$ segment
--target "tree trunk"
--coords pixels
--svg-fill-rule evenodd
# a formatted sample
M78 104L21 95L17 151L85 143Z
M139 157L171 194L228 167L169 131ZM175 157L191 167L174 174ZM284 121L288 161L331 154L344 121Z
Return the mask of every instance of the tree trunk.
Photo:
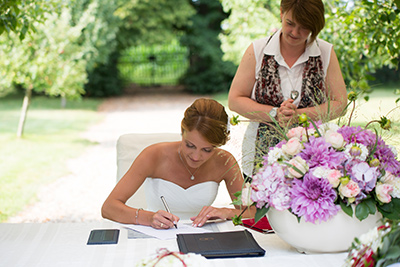
M26 89L25 95L24 97L22 109L17 132L17 136L18 138L22 137L23 132L26 118L28 109L31 101L32 89L31 85L30 87Z

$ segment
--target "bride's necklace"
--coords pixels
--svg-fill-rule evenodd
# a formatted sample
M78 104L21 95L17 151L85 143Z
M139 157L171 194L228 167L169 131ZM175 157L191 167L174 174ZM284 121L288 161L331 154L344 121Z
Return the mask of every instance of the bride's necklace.
M291 79L287 69L285 68L286 73L291 86L290 98L294 100L298 99L299 93L296 89L295 91L295 87L294 87ZM295 85L297 84L297 80L296 79L296 83Z
M194 173L191 172L185 164L181 156L180 149L178 151L179 157L183 164L186 169L191 175L190 179L193 181L195 178L195 176L194 176L197 171L200 167L197 168L194 172Z

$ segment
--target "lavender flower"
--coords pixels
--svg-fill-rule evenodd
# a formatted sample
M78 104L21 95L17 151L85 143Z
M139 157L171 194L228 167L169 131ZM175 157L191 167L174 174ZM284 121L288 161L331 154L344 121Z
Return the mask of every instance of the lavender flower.
M306 222L326 221L337 214L341 206L333 204L337 196L336 192L326 179L316 178L309 174L307 174L303 180L297 179L293 180L293 186L291 190L291 208L293 213L300 217L304 217Z
M272 206L278 210L284 210L290 208L290 201L289 186L286 182L286 180L282 166L277 163L261 168L257 174L253 177L252 186L251 200L256 202L256 207L260 209L260 208Z
M320 138L310 137L310 143L304 143L304 149L299 154L308 164L310 169L316 167L326 167L332 169L337 169L343 159L343 154L339 152L332 148L330 144L326 142L324 138Z
M366 193L368 193L372 191L376 185L377 180L379 173L376 167L371 167L365 162L355 164L352 168L350 174L353 181L357 182L362 191Z

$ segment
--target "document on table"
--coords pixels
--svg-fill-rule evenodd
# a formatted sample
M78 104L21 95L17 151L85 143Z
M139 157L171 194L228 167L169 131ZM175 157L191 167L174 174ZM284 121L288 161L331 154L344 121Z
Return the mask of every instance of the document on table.
M177 234L192 233L199 233L210 232L214 231L210 229L216 229L213 227L193 227L189 224L182 222L178 222L177 226L177 230L176 228L164 229L156 229L149 226L137 225L130 224L128 225L123 225L128 228L142 233L151 236L164 240L171 239L175 239Z

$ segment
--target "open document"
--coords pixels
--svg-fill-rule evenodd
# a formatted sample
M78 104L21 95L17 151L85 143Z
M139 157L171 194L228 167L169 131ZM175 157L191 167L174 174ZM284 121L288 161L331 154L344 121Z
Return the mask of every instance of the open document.
M203 227L192 227L190 222L184 222L178 221L177 228L163 229L156 229L149 226L138 225L128 224L124 224L124 227L137 231L149 236L164 240L171 239L176 239L177 234L192 233L219 232L218 226L213 223L204 225Z

